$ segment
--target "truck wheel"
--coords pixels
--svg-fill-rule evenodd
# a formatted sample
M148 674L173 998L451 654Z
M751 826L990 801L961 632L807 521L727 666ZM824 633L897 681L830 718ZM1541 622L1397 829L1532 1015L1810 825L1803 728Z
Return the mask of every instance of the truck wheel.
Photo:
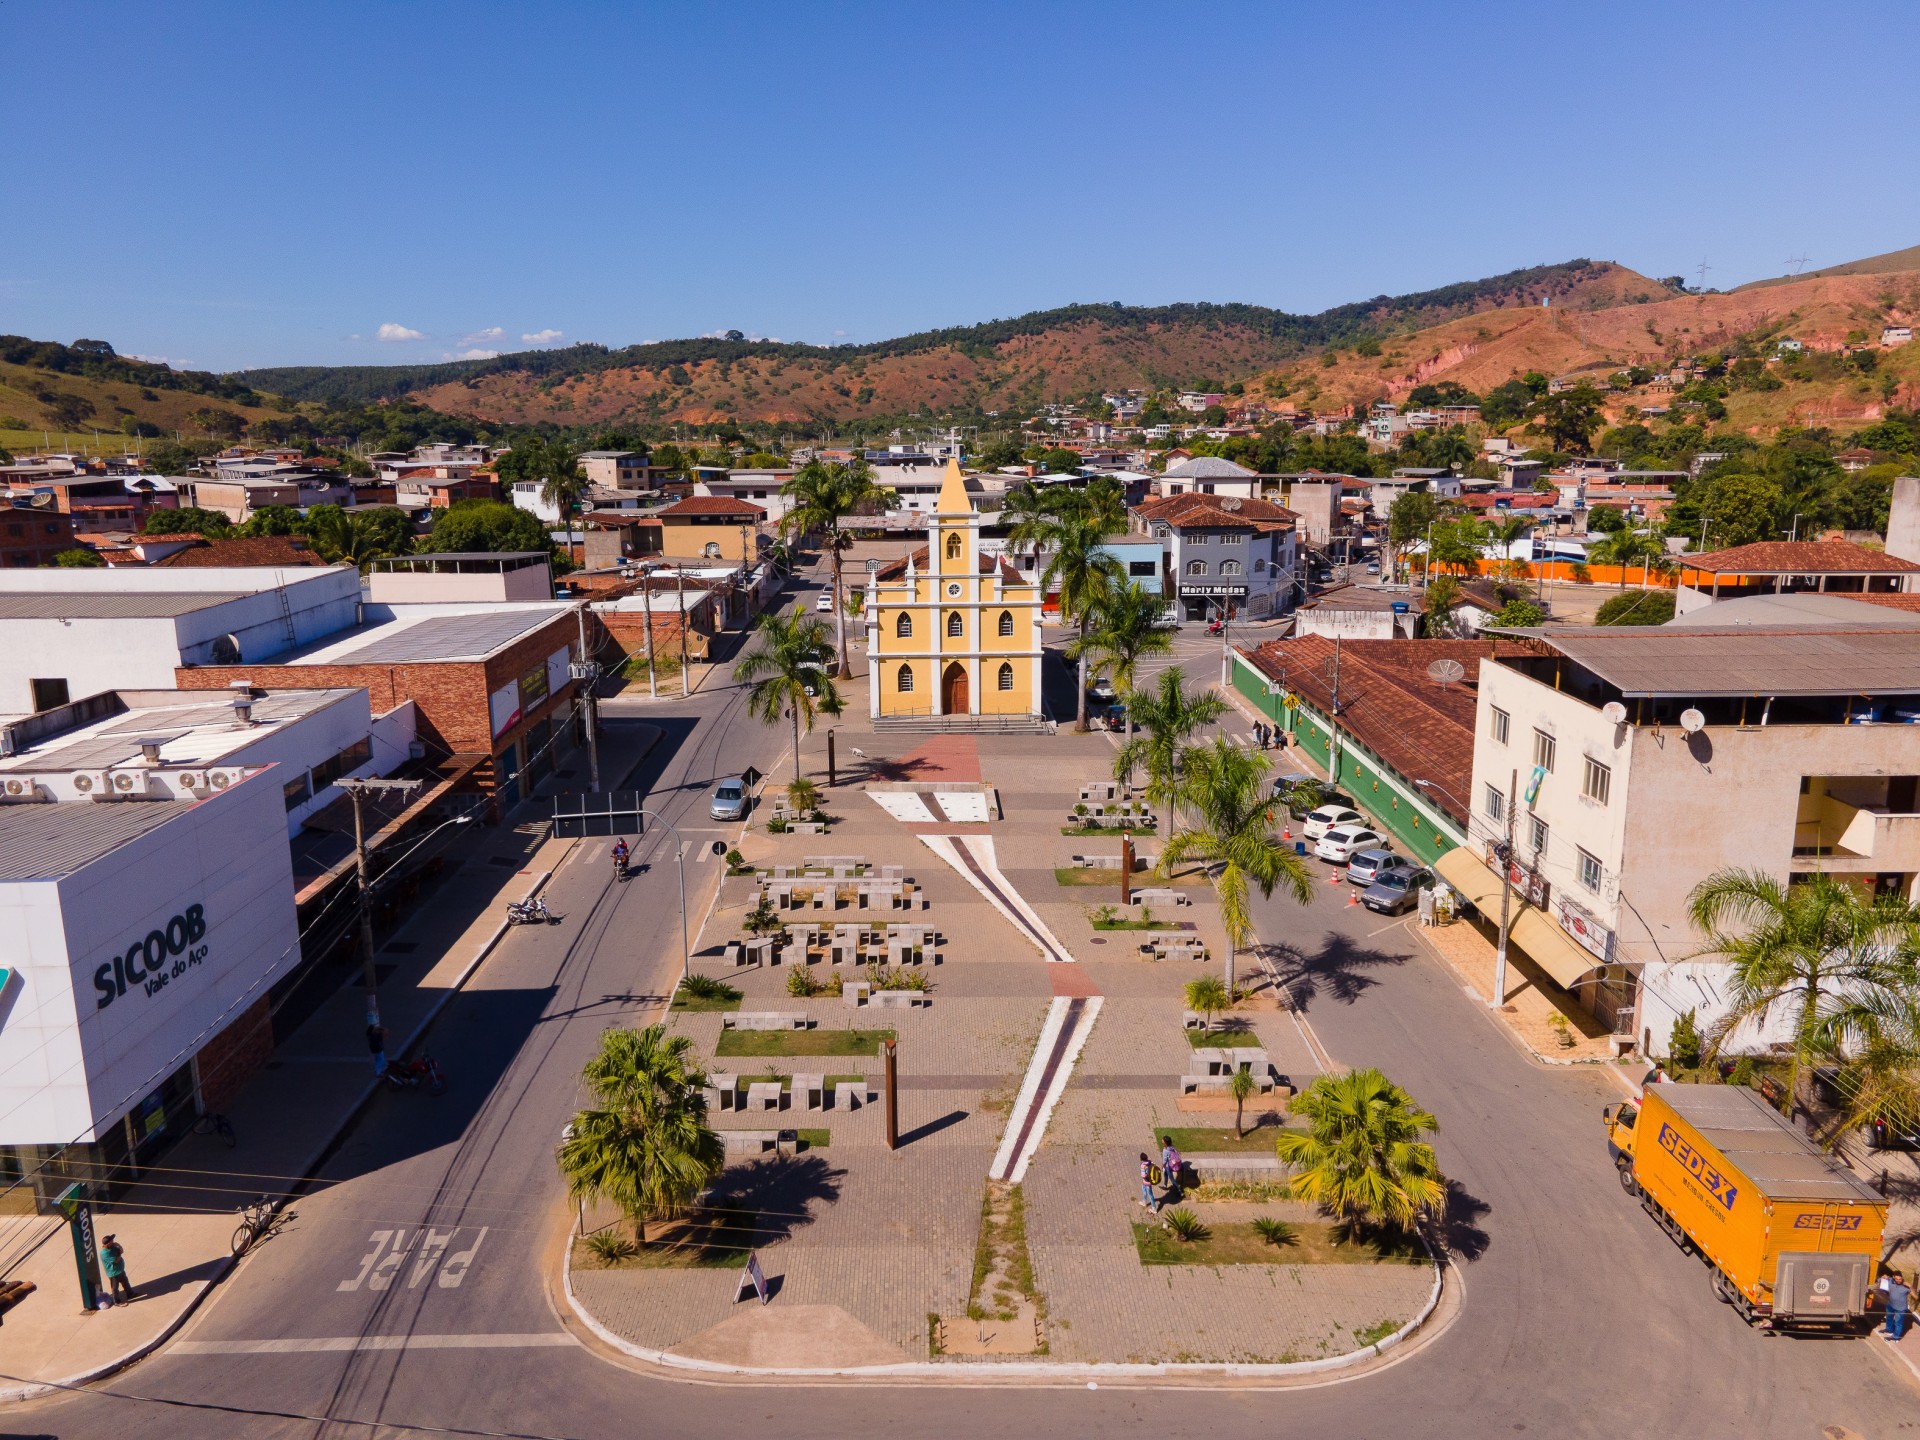
M1628 1196L1636 1196L1641 1192L1629 1163L1618 1166L1618 1177L1622 1188Z
M1712 1287L1717 1298L1723 1303L1730 1305L1736 1304L1737 1291L1726 1275L1717 1268L1711 1268L1710 1272Z

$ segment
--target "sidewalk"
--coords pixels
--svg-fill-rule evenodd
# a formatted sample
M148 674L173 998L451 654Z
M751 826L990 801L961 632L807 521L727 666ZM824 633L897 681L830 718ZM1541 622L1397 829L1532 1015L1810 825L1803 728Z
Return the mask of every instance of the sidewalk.
M239 1140L231 1150L217 1136L190 1134L174 1145L140 1183L94 1213L97 1234L115 1234L125 1249L136 1300L89 1315L80 1309L74 1257L65 1224L42 1217L16 1217L0 1236L8 1261L4 1278L33 1281L39 1290L6 1316L0 1402L29 1398L47 1382L86 1383L131 1364L166 1341L230 1267L237 1206L263 1193L282 1200L293 1193L376 1090L364 1039L364 996L351 980L325 1000L276 1051L226 1112ZM392 933L380 935L381 1008L395 1057L411 1049L504 934L503 902L537 893L575 842L545 838L542 801L560 781L551 779L501 827L476 827L460 863L432 893L429 904ZM602 768L618 776L633 768L660 738L652 726L632 726L602 739Z

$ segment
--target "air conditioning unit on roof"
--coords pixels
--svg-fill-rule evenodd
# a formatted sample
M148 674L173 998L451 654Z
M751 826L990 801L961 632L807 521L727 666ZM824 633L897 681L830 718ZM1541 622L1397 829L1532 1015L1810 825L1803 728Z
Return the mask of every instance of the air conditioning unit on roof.
M84 795L104 796L111 793L111 782L110 775L104 772L75 772L72 777L72 783L76 791Z
M111 792L117 795L127 795L137 793L144 793L147 788L146 772L127 769L119 769L109 773L108 780Z
M0 784L0 799L17 802L38 800L42 798L42 790L38 778L30 775L8 775Z
M207 787L207 775L205 771L185 770L167 772L181 790L194 794L203 793Z

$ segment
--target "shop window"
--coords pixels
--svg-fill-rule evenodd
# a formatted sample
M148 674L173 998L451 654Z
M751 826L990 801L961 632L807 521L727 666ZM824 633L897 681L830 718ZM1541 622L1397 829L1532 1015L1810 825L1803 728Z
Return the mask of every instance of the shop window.
M1014 687L1014 675L1013 668L1010 663L1003 662L998 668L997 677L997 688L1001 691L1011 691Z
M895 630L897 638L911 638L913 634L913 627L911 614L903 612L897 617Z
M904 664L899 667L897 679L897 690L901 693L908 693L914 690L914 677L912 667Z
M998 635L1003 638L1010 638L1015 634L1014 621L1010 611L1002 611L998 619L997 628Z
M949 613L946 630L949 637L956 638L964 637L964 620L962 614L958 611Z

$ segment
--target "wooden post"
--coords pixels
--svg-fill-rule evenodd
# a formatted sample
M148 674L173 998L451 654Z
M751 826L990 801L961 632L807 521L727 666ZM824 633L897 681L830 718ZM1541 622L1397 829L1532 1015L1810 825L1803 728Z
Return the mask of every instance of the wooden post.
M1130 835L1123 835L1122 839L1120 891L1120 902L1123 908L1131 904L1131 876L1134 864L1134 855Z
M897 1103L897 1040L889 1038L883 1042L887 1145L890 1151L897 1150L899 1142Z

